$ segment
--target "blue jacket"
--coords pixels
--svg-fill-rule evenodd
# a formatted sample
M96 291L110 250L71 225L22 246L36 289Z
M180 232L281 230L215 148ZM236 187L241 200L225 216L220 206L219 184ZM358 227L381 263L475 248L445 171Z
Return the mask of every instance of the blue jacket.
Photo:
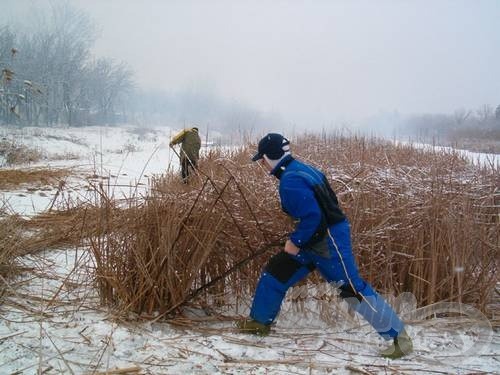
M298 221L294 231L290 236L290 240L298 247L305 249L310 248L324 240L328 227L346 219L345 215L340 208L337 198L326 178L322 172L311 166L294 159L291 155L287 155L270 173L280 179L279 191L282 208L285 212Z

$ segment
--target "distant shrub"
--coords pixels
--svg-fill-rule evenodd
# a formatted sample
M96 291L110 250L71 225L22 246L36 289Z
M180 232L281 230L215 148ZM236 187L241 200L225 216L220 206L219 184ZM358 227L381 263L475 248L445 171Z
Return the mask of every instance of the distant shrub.
M41 151L27 147L27 146L18 144L14 142L10 142L3 139L0 143L0 155L4 160L6 165L12 165L30 163L36 162L43 158L43 155Z
M132 143L128 142L123 146L123 151L127 153L134 152L135 152L139 151L138 147Z
M47 158L50 160L54 160L52 161L59 160L76 160L80 159L81 156L79 154L72 152L71 152L67 151L69 152L52 154Z
M477 152L500 153L500 129L480 129L469 127L454 130L450 132L449 138L455 147Z
M129 131L132 134L137 135L137 139L140 141L147 142L156 142L158 139L158 132L154 129L146 127L136 127L138 128L134 128Z
M491 128L487 129L481 129L470 127L465 128L459 128L452 132L450 132L451 136L473 139L483 140L488 139L486 140L491 140L500 141L500 128L496 129Z

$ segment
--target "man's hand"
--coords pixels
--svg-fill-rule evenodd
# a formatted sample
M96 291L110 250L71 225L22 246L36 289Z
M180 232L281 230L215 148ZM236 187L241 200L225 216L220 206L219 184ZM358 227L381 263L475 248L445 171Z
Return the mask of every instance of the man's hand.
M292 255L297 255L300 250L291 240L287 240L285 244L285 246L284 251Z

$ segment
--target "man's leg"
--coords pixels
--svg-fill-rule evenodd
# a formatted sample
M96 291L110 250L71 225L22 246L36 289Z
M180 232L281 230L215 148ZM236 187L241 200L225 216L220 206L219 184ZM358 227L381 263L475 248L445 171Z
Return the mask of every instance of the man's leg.
M196 174L197 163L193 160L192 159L188 159L189 167L191 169L190 173L194 173Z
M182 155L181 158L180 162L181 164L181 175L183 182L187 182L187 181L189 174L189 161L185 155Z
M274 320L279 312L284 297L288 289L309 274L314 268L310 261L309 257L303 252L299 252L298 256L294 256L282 251L271 258L265 268L258 283L255 294L250 314L250 317L254 320L265 325L270 325Z
M329 259L314 255L315 264L323 276L330 282L341 282L340 295L360 314L368 321L379 334L386 339L395 338L404 329L404 324L391 307L372 287L372 286L360 277L352 252L349 223L346 221L330 227L329 236L330 257Z

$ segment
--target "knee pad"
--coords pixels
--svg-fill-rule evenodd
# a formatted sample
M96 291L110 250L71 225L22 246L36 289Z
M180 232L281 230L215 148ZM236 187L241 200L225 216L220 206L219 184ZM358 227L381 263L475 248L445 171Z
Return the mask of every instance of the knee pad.
M345 284L341 286L340 287L340 295L342 298L347 300L351 298L355 298L360 302L362 302L363 298L361 294L353 289L350 284Z
M282 251L272 257L269 261L264 270L282 283L287 283L297 272L297 271L303 267L307 267L310 271L314 270L315 266L311 263L306 265L302 263L296 259L291 255L283 251Z

